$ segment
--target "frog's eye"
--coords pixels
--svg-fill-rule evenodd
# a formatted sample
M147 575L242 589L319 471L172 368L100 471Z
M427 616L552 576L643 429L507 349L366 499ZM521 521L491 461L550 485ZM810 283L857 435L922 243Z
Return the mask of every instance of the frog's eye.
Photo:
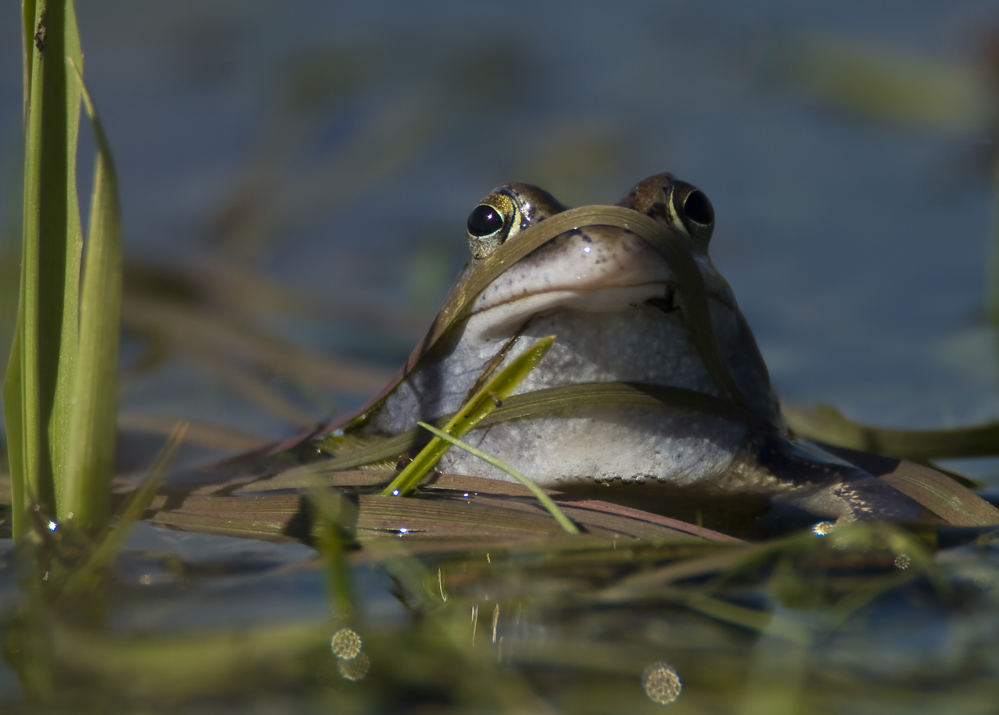
M480 202L469 215L467 223L467 238L473 259L480 260L491 254L516 232L515 228L517 208L509 196L496 190Z
M468 218L467 225L468 234L473 237L478 238L484 238L499 231L504 227L505 221L501 213L495 208L486 204L480 204L471 212Z
M690 221L703 226L710 225L714 219L713 208L705 195L700 190L694 190L688 194L684 200L682 209L685 217Z
M706 195L695 187L682 181L677 181L672 188L671 205L672 211L692 238L698 243L706 248L713 232L714 224L714 210Z

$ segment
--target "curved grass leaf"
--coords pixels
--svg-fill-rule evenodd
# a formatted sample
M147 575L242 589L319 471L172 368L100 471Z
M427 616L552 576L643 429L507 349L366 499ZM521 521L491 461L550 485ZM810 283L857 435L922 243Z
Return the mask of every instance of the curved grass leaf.
M905 430L867 426L852 421L830 406L823 406L810 410L783 403L782 408L788 424L795 432L806 437L845 448L912 460L985 457L999 455L999 422L969 427L932 430Z
M58 520L74 519L81 528L93 531L106 525L110 512L110 485L113 474L117 416L117 373L122 281L121 225L117 181L109 146L99 118L76 65L70 57L67 61L73 71L94 130L97 149L79 319L79 352L74 376L72 407L66 444L65 473L59 476L64 483L63 496L57 503Z

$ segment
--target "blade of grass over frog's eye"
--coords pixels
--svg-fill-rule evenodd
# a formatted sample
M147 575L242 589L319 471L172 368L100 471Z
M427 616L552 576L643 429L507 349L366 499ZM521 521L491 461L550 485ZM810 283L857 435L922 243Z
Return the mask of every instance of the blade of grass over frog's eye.
M77 597L97 582L100 573L110 567L134 526L142 517L152 502L163 479L174 460L188 430L188 422L177 422L170 436L155 458L142 482L126 499L119 511L118 520L114 528L108 529L97 547L84 564L74 571L60 593L60 598L69 599Z
M23 3L24 99L25 151L21 277L16 337L4 384L5 410L15 503L12 516L14 536L23 535L29 526L23 515L29 496L54 510L61 487L53 475L62 473L69 426L68 415L72 399L74 364L77 357L78 290L82 234L76 188L76 157L80 96L79 85L68 76L67 56L81 67L82 59L73 1L69 0L27 0Z
M444 427L444 431L459 438L497 407L547 353L554 341L556 336L548 336L538 340L523 353L515 358L466 403ZM384 491L384 495L402 495L413 489L446 451L450 446L446 441L436 438L427 445Z
M999 422L969 427L932 430L904 430L866 426L852 421L830 406L823 406L810 410L783 403L782 409L788 424L796 433L815 440L846 448L917 461L933 459L968 458L999 455Z
M693 258L679 236L644 214L623 207L595 205L575 208L555 215L521 232L516 240L505 244L475 267L457 291L451 295L423 342L416 349L405 367L406 372L415 365L415 361L430 348L453 323L465 314L478 294L520 259L553 238L567 231L590 225L603 225L624 228L645 239L664 257L678 281L690 338L705 364L710 375L726 395L740 407L748 407L721 354L712 325L707 294L702 276Z
M435 428L423 422L418 422L420 426L429 431L440 439L444 440L461 449L468 452L494 466L513 477L528 489L551 514L565 531L571 534L580 534L579 529L561 510L549 496L527 477L495 458L465 443L451 435Z
M68 59L94 130L97 147L79 319L79 354L77 359L65 465L63 497L57 504L58 521L72 518L79 527L92 531L102 529L110 514L110 484L113 473L117 415L117 372L122 283L121 230L117 180L109 146L99 118L77 67L72 59Z

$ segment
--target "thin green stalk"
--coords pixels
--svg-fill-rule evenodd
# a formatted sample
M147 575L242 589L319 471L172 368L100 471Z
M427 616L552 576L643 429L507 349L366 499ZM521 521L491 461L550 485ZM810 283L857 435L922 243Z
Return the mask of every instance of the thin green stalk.
M76 187L76 155L80 98L79 86L67 77L67 57L83 66L73 0L27 0L23 3L25 104L25 161L21 283L16 334L4 384L5 410L14 497L13 528L15 535L22 535L28 526L23 513L31 500L55 507L62 489L54 477L64 467L75 362L78 352L78 295L82 236Z
M525 476L496 458L489 455L445 432L423 422L417 423L437 437L487 462L513 477L528 489L551 514L565 531L571 534L580 534L579 529L561 510L549 496L533 482Z
M499 406L502 402L546 354L555 340L555 336L548 336L540 339L487 382L455 415L443 428L446 432L459 438ZM386 496L401 496L412 490L449 448L447 441L435 438L412 460L382 493Z
M55 476L63 485L62 498L57 501L57 520L74 519L79 527L92 531L100 530L108 521L111 504L110 486L114 468L117 408L117 375L122 283L122 263L120 217L117 181L109 146L99 118L79 72L72 59L67 58L80 88L96 137L97 150L79 320L79 356L75 369L72 407L65 451L66 455L64 472Z

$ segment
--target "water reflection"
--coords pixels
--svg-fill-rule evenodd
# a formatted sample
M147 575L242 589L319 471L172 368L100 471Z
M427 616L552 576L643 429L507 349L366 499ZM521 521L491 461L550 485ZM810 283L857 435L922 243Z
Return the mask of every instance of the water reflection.
M362 652L356 658L349 660L340 659L337 664L339 673L344 679L355 682L363 679L368 673L370 666L370 661L367 655Z
M339 673L344 679L354 682L362 680L367 674L370 667L370 660L368 656L362 649L362 640L359 634L351 628L342 628L332 636L330 645L332 654L337 657L337 668Z
M675 669L667 663L660 661L649 665L642 674L642 682L644 690L649 699L658 704L666 705L675 702L680 695L682 688L681 680Z
M331 639L331 652L338 658L344 660L351 660L355 658L360 654L362 647L362 640L358 633L352 629L348 628L343 628L336 632Z

